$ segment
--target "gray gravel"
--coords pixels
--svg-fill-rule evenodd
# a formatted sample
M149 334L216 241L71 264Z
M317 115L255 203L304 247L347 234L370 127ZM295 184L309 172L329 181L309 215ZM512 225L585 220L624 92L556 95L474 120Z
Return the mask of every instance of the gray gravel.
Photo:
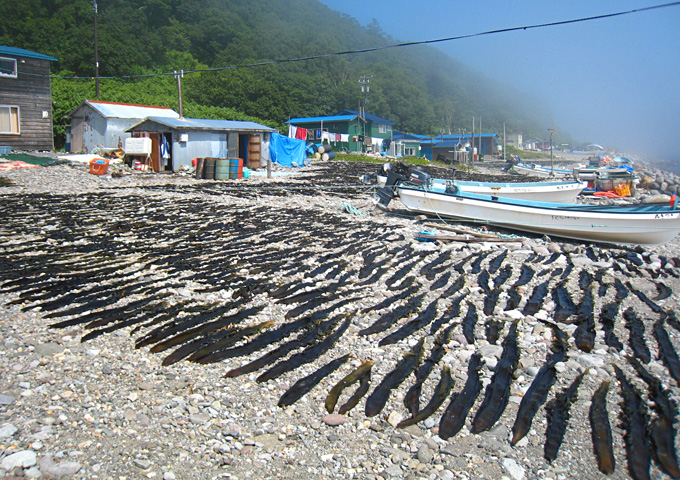
M235 358L216 364L202 365L185 361L162 367L163 356L134 346L130 327L82 343L83 326L55 329L38 309L23 310L17 293L0 289L0 477L91 479L350 479L562 479L605 478L597 469L588 420L589 399L604 378L614 380L608 399L617 465L615 473L606 478L628 478L623 436L618 419L621 399L611 365L625 366L624 354L630 354L627 331L619 318L615 330L627 350L619 353L604 344L604 333L598 323L595 349L589 353L579 352L571 338L566 361L557 365L558 379L549 396L567 387L578 373L590 368L571 411L571 420L557 460L552 465L543 460L546 420L544 408L540 409L529 434L513 448L508 440L519 402L549 353L552 333L540 320L550 320L556 306L549 296L538 313L527 317L520 311L537 280L523 290L524 299L517 310L503 311L504 296L493 314L507 323L519 319L520 364L512 384L509 405L492 431L472 435L469 420L461 432L445 442L437 434L442 408L428 420L401 430L394 426L409 415L401 402L414 377L410 376L392 395L385 409L376 417L366 418L362 402L345 416L329 416L323 405L329 389L363 360L374 360L372 387L385 375L417 340L412 337L385 347L377 346L381 337L357 335L383 312L359 313L359 309L376 304L393 294L378 284L345 310L356 317L340 342L314 362L263 384L255 380L259 373L225 379L225 372L259 356ZM302 214L319 210L335 216L342 199L332 195L255 196L248 198L204 193L199 187L208 184L182 175L125 174L120 178L91 176L83 165L64 165L2 173L15 184L0 190L0 197L42 194L76 195L95 192L112 197L133 195L170 206L176 201L189 199L203 206L226 205L234 209L256 206L298 208ZM516 242L505 244L426 244L412 240L423 225L411 217L386 216L372 209L367 201L347 200L370 215L360 216L345 214L347 221L360 225L369 222L406 239L399 242L431 252L432 258L445 249L451 249L454 264L474 252L490 250L489 260L508 248L507 262L515 267L508 286L517 279L520 265L535 253L548 256L555 251L563 253L553 264L533 266L538 271L565 268L567 257L579 268L593 272L607 267L603 281L612 285L617 274L610 268L616 260L599 262L588 259L583 245L518 236ZM467 300L476 305L480 315L474 345L469 345L458 329L440 364L449 366L456 380L455 391L462 389L470 356L478 350L484 358L483 383L488 385L502 348L487 342L484 333L484 296L468 266ZM299 379L347 352L354 358L291 407L277 407L279 396ZM653 360L646 368L663 380L676 398L680 391L657 356L657 346L650 330L655 316L631 294L623 306L633 306L644 316ZM642 277L632 279L636 287L654 296L651 272L660 268L660 257L679 257L680 242L677 238L665 246L647 248L641 257L651 261ZM247 304L265 307L258 319L280 321L288 306L273 303L265 294L257 294ZM192 297L200 301L219 301L223 292L197 295L195 283L171 289L173 300ZM0 227L4 243L50 238L48 225L35 238ZM427 403L438 381L438 367L422 388L421 405ZM676 294L659 303L666 309L678 309ZM598 308L615 299L612 286L605 297L596 299ZM569 284L571 292L578 292L578 275L573 274ZM680 347L678 331L668 329L677 351ZM678 278L662 278L674 291L678 289ZM453 298L443 298L437 306L442 314ZM361 255L346 259L358 271ZM268 181L252 177L241 184L264 184ZM667 478L654 464L651 478ZM303 179L315 166L299 170L296 178ZM162 280L164 271L143 272ZM559 324L569 335L576 325ZM595 247L598 251L615 252L616 248ZM476 411L483 397L483 390L471 413ZM427 336L426 345L431 346L435 337ZM351 276L348 289L358 281ZM314 253L313 238L307 248ZM143 204L137 216L145 216ZM117 212L102 212L114 218Z

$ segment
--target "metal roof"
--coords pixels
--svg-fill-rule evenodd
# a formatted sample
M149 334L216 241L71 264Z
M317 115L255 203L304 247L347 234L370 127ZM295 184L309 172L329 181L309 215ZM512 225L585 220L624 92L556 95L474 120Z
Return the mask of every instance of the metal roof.
M265 132L273 132L277 130L254 122L210 119L177 118L167 117L150 116L138 124L128 129L128 131L133 130L148 121L154 122L172 129L195 130L226 131L242 131Z
M0 45L0 55L10 55L18 57L23 57L40 59L52 61L58 61L58 59L47 55L27 50L20 48Z
M378 124L393 125L396 123L389 120L370 113L365 113L364 118L368 121ZM338 115L349 114L358 115L358 111L347 109L338 112Z
M179 114L168 107L153 106L121 103L92 100L86 100L68 115L71 116L84 105L88 105L96 111L106 118L120 118L143 119L150 116L165 117L171 117L178 118Z
M307 117L291 119L284 123L292 124L301 123L318 123L323 122L344 121L348 121L357 118L356 114L352 115L341 115L318 117Z
M443 140L441 135L434 137L426 137L422 140L421 144L433 144L440 146L446 146L455 145L460 142L466 141L470 141L472 136L471 134L466 134L464 135L443 135ZM480 136L486 138L493 138L498 135L495 133L485 133ZM478 139L480 135L475 133L475 139Z

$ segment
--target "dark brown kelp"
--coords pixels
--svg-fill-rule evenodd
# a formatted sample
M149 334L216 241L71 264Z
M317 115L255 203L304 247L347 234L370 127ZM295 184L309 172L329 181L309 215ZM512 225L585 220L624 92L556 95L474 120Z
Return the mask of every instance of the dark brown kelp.
M640 394L628 380L623 372L618 366L614 365L615 373L621 385L622 398L621 407L621 426L625 429L624 439L629 473L634 480L648 480L650 476L651 454L646 429L648 423L647 410Z
M604 380L594 394L592 398L589 416L592 432L593 449L597 460L599 470L605 474L610 474L614 472L615 468L615 461L613 451L613 442L607 407L607 402L606 398L609 387L609 381Z
M645 328L644 324L632 307L625 310L623 316L625 320L625 324L630 333L629 338L629 343L636 357L647 364L651 361L651 354L644 338L645 332Z
M414 384L408 390L404 398L404 405L413 417L418 413L420 406L420 395L422 387L433 369L445 355L446 351L445 347L450 341L455 325L452 324L439 334L435 340L434 345L429 355L418 368L416 372Z
M339 414L344 414L354 408L364 396L367 393L370 386L371 368L367 368L362 374L359 379L359 385L355 391L350 397L345 404L340 407L338 411Z
M500 417L507 405L509 399L512 376L520 357L519 350L517 343L517 330L518 324L514 321L503 343L503 351L497 365L490 384L486 387L485 397L473 421L472 433L478 433L491 429Z
M256 378L258 382L264 382L268 380L275 379L287 372L295 369L302 365L313 361L331 348L340 338L351 324L353 312L338 315L338 317L346 317L346 319L334 332L321 341L309 347L285 360L280 362Z
M529 283L535 274L535 271L525 263L521 266L520 275L516 282L513 285L513 287L517 287L525 285Z
M503 250L503 252L494 258L490 260L488 267L488 270L490 274L494 274L500 267L507 256L508 252L508 250Z
M350 354L348 354L333 360L313 373L299 380L282 395L278 403L278 407L285 407L293 404L308 392L322 380L336 370L350 358Z
M546 410L548 423L545 435L546 437L546 442L544 446L544 457L548 462L552 463L556 458L567 428L567 423L570 417L569 412L571 405L576 399L579 387L583 379L586 371L577 376L568 388L557 395L546 406Z
M563 280L552 290L552 297L556 304L554 315L554 319L555 321L564 323L567 319L578 312L578 311L572 299L565 286L567 280Z
M399 428L403 428L407 426L415 424L430 417L443 403L448 396L454 384L454 381L451 375L449 366L443 366L441 372L440 380L430 401L423 409L419 411L413 416L400 422L397 426Z
M631 285L630 282L626 282L626 287L632 292L655 313L660 313L662 310L660 306L651 300L642 292Z
M504 311L507 311L516 309L521 301L521 297L519 293L516 288L511 288L508 292L508 298L504 307Z
M660 357L661 359L668 369L672 377L680 384L680 358L675 350L668 334L663 325L663 321L657 321L654 326L653 332L658 344L660 348Z
M620 352L624 347L614 332L615 320L620 308L620 302L614 302L604 306L601 311L600 316L600 322L602 323L605 334L605 343L609 346L614 348Z
M379 341L379 346L389 345L393 344L408 337L418 330L432 323L436 315L438 299L435 299L430 303L426 309L422 311L412 320L408 322L392 333Z
M387 374L367 399L366 403L365 412L366 416L371 417L377 415L384 407L388 400L392 390L401 384L406 378L410 374L416 369L421 360L423 351L424 341L423 337L410 351L406 353L402 359L391 372Z
M626 357L629 362L648 386L648 396L653 403L656 416L649 425L649 433L653 446L652 453L657 462L668 475L675 479L680 478L680 467L675 446L675 438L676 434L674 426L678 413L677 407L668 390L664 388L660 380L648 372L635 357Z
M325 407L329 413L332 413L335 407L341 392L346 388L357 382L364 376L367 371L371 369L373 365L373 361L370 360L361 362L361 365L341 380L332 388L327 396L325 403Z
M479 375L479 371L481 367L481 355L476 353L471 356L468 368L468 374L466 382L461 392L454 394L449 405L443 414L439 426L439 437L445 440L457 434L465 423L466 418L480 392L482 387Z
M578 311L577 327L573 334L577 348L585 352L591 352L595 344L595 335L596 337L594 318L593 287L585 288L585 292L580 304Z
M483 312L486 316L492 315L498 301L500 295L502 291L500 288L496 288L492 291L485 297L484 302Z
M402 318L409 316L419 308L425 295L424 293L413 298L409 299L407 303L392 310L384 314L371 325L359 331L359 335L368 335L385 331Z
M475 305L473 303L469 303L467 313L463 320L462 325L462 331L468 344L474 344L475 338L474 334L475 326L478 320L478 316Z
M534 289L523 310L524 315L533 315L539 311L544 301L548 291L548 281L545 281L534 288Z
M493 288L496 289L503 285L512 274L512 265L508 264L502 268L497 276L493 280Z
M562 331L557 325L551 323L554 333L554 338L551 355L548 358L545 365L540 369L521 401L515 421L512 428L513 435L511 441L512 446L518 443L527 433L531 427L534 417L540 407L545 401L550 390L555 382L557 373L555 369L555 364L564 360L567 347L566 335Z
M657 291L657 295L652 299L655 301L664 300L672 295L672 289L663 283L659 281L653 283L655 284Z

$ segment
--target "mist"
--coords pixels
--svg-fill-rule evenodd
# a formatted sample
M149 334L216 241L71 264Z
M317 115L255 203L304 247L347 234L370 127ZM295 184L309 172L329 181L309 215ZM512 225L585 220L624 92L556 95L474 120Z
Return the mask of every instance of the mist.
M564 143L566 139L587 143L597 143L622 155L637 156L649 161L680 166L680 154L675 137L680 126L680 92L677 79L680 72L680 35L676 26L680 24L680 7L672 6L601 19L480 36L433 44L451 57L468 65L485 75L537 98L548 106L552 114L552 123L545 128L556 128L555 143ZM404 0L375 0L369 3L358 0L322 0L331 8L348 14L364 25L377 21L383 31L397 41L419 41L577 19L651 7L660 4L652 1L577 1L549 4L535 0L518 3L490 0L479 5L441 0L430 0L417 3Z

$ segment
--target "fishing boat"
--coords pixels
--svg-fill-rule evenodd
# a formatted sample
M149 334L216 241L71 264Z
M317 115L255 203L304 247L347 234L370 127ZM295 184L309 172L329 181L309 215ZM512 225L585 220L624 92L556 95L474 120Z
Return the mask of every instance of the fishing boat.
M574 202L579 194L588 186L587 182L573 181L531 182L485 182L465 181L430 178L430 187L435 191L446 192L447 185L454 182L458 189L464 192L495 196L508 198L530 200L537 200L564 203ZM386 175L378 174L377 179L379 186L384 186L387 179Z
M513 199L489 195L476 194L462 191L452 184L444 191L431 187L428 176L425 172L420 172L408 179L400 178L396 175L389 175L386 186L377 192L378 202L385 207L396 193L408 210L504 227L510 229L585 241L621 244L663 244L673 239L680 231L680 210L666 203L611 205L570 204Z
M547 178L551 177L558 178L570 178L574 176L573 170L562 168L554 168L531 163L514 163L509 171L521 175L535 176Z

